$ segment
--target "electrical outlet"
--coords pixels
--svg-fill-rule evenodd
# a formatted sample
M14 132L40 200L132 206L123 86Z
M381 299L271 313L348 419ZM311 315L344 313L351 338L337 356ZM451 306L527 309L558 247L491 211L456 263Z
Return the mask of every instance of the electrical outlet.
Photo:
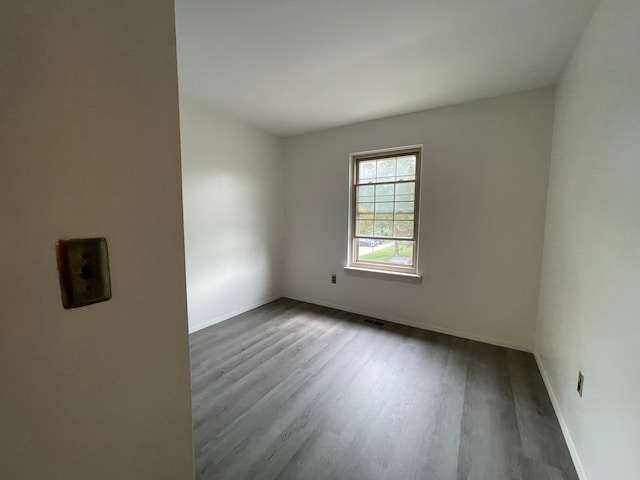
M332 274L331 277L331 282L332 284L336 284L337 283L337 279L336 274Z
M582 372L580 371L579 370L578 374L577 391L580 397L582 397L583 393L584 380L584 376Z

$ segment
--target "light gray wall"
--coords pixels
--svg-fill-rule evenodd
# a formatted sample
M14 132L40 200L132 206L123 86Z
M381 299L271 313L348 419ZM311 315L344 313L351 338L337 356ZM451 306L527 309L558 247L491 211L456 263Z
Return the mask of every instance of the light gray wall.
M282 145L280 139L241 122L203 103L181 96L180 107L183 174L185 239L186 255L189 322L190 331L195 331L231 317L281 296L282 273L283 183Z
M637 479L640 471L638 448L640 440L640 342L640 96L640 3L636 0L605 0L594 15L559 85L551 168L536 350L575 458L577 453L586 474L581 478L628 480ZM581 399L576 392L577 373L580 368L585 374L584 395Z
M193 478L189 361L182 225L178 108L173 3L169 0L52 1L24 0L4 2L0 8L0 124L0 349L0 479L100 480L180 480ZM58 284L54 243L60 238L106 236L109 248L113 297L110 301L72 310L63 310Z
M285 141L286 185L285 295L426 328L528 350L533 348L537 307L553 117L554 89L550 87L517 94L333 129L289 138ZM423 143L422 200L420 215L420 270L424 278L420 285L345 274L343 267L346 263L349 187L349 154L355 152ZM332 272L338 275L336 286L329 283Z

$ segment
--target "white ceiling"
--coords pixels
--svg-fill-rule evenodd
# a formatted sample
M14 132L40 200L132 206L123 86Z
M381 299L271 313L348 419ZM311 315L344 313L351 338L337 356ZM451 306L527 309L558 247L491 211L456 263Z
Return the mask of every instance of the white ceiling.
M416 111L543 86L556 81L587 23L598 0L176 0L177 39L180 93L216 106L274 134L285 136L349 123Z

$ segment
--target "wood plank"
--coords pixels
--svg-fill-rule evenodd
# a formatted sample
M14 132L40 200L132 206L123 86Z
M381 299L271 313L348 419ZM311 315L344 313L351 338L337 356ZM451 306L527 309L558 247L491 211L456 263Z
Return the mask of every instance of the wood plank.
M287 299L281 299L191 335L194 442L197 479L324 479L527 480L576 480L577 476L548 397L532 355L387 322L382 328L365 323L362 316Z

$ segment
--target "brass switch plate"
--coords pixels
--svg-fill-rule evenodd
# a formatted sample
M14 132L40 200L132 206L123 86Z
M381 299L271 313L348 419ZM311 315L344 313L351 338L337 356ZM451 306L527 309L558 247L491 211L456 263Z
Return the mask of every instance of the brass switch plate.
M111 299L111 291L107 244L105 237L96 238L61 240L57 242L56 247L59 276L63 307L67 309L75 308Z

